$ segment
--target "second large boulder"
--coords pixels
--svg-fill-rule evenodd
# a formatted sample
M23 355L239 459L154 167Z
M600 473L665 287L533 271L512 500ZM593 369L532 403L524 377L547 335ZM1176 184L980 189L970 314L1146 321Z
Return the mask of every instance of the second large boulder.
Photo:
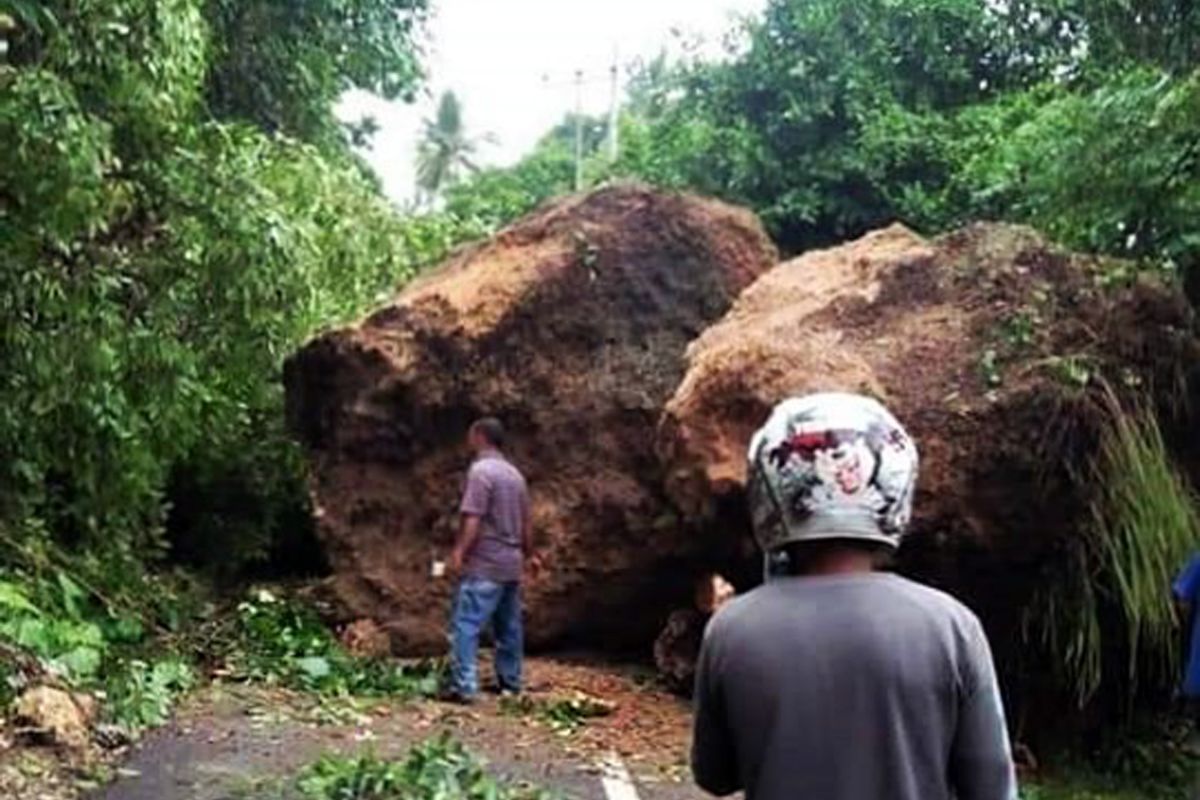
M767 273L743 293L731 311L688 349L688 372L668 404L659 433L659 450L667 472L667 492L698 529L743 540L726 544L730 553L751 552L744 501L746 448L775 403L789 396L820 391L861 392L883 400L914 436L922 456L913 530L901 556L901 568L963 597L982 615L1009 653L1035 592L1045 587L1068 541L1092 525L1097 485L1093 471L1099 436L1114 405L1133 398L1179 398L1198 359L1191 309L1179 291L1121 265L1057 250L1028 228L979 224L931 241L897 225L842 246L806 254Z

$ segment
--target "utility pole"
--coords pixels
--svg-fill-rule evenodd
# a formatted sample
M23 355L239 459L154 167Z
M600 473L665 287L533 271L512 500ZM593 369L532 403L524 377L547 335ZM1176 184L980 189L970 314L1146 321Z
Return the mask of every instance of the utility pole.
M611 93L608 132L608 158L610 162L616 162L619 156L619 126L620 104L619 67L619 56L618 49L614 46L613 55L613 60L611 68Z
M584 135L583 90L585 84L598 83L606 79L599 74L587 74L583 68L577 68L574 72L572 80L575 95L573 116L574 154L574 181L575 191L581 191L584 187ZM611 95L606 142L606 155L610 161L615 161L619 153L620 81L618 51L614 47L612 64L607 78L610 83ZM565 85L566 81L555 81L547 74L542 75L542 84L548 87Z
M582 91L584 74L582 69L577 69L575 73L575 79L574 144L575 168L574 187L576 192L582 191L583 185L583 171L582 167L583 157L583 138Z

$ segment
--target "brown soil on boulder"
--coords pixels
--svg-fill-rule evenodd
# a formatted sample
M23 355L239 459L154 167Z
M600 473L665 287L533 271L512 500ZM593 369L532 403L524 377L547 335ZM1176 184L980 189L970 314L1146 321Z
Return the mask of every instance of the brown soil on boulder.
M1028 228L978 224L930 242L897 225L834 249L810 253L773 269L744 292L730 313L688 348L688 373L668 404L659 432L659 449L667 474L667 493L699 530L748 540L743 494L747 442L775 403L788 396L823 390L858 391L881 398L914 435L922 454L921 473L913 531L902 553L900 568L962 596L982 614L1003 649L1014 649L1019 615L1060 543L1088 521L1086 492L1072 476L1085 474L1103 415L1097 387L1140 388L1159 398L1171 396L1198 352L1190 310L1182 295L1151 280L1123 278L1119 267L1055 250Z
M558 202L451 260L359 324L318 337L290 359L285 368L289 422L309 454L318 529L334 570L333 589L350 614L379 620L400 652L442 650L451 582L431 577L431 561L446 556L456 531L456 505L468 460L464 447L465 428L479 415L497 415L511 430L510 456L530 480L538 542L548 568L527 585L527 640L536 647L569 637L608 645L647 644L695 576L685 565L703 545L679 524L664 496L653 436L663 405L683 377L685 346L726 311L739 291L775 263L775 249L750 213L698 198L621 186Z

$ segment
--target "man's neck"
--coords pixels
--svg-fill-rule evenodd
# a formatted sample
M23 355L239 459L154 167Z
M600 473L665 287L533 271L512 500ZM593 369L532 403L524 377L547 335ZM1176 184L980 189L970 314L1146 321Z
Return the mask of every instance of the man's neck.
M803 566L803 570L800 574L806 576L824 576L872 573L875 569L875 557L871 552L850 548L835 548L813 554Z

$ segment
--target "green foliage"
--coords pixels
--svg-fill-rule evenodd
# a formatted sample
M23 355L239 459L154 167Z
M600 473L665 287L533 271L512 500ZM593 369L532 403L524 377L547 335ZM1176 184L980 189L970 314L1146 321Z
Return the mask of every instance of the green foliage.
M278 132L327 146L342 140L331 108L341 94L352 87L367 90L390 99L411 99L423 72L418 60L418 43L427 8L426 0L309 0L284 4L270 0L204 0L205 16L213 30L213 57L204 88L209 107L217 117L248 121L269 132Z
M332 133L332 100L351 84L398 96L414 87L418 75L413 44L424 3L369 1L298 4L131 0L11 2L10 64L0 68L0 143L11 156L0 179L0 319L0 452L0 523L16 541L70 562L70 571L115 596L137 587L136 575L168 553L172 538L230 573L265 555L301 514L305 504L298 454L283 430L280 368L283 357L318 327L351 318L468 233L452 218L399 219ZM306 137L309 142L267 134L263 129ZM20 549L4 554L29 567Z
M59 247L78 237L95 234L107 221L118 199L103 178L113 162L111 126L99 119L83 113L70 86L55 75L38 69L0 76L5 98L0 105L0 139L9 150L5 181L24 188L7 199L0 225L10 246L21 243L16 231L40 226L43 240Z
M164 724L177 697L194 684L194 675L189 663L154 646L140 620L150 613L133 611L124 613L105 606L63 571L39 576L11 571L0 573L0 646L0 667L8 666L0 696L5 704L30 682L44 680L47 675L79 690L94 691L103 698L102 711L107 719L134 734L144 728ZM3 656L8 648L37 662L36 670L19 661L5 665Z
M1178 654L1178 621L1166 588L1180 566L1200 544L1200 516L1194 496L1175 469L1152 412L1124 412L1114 406L1112 423L1101 444L1099 460L1094 476L1101 491L1094 507L1094 523L1102 560L1111 583L1108 589L1123 614L1130 651L1128 678L1136 680L1138 656L1150 657L1163 677L1173 677Z
M1200 756L1186 743L1192 727L1189 721L1181 719L1164 719L1144 716L1129 730L1111 731L1104 742L1085 758L1068 757L1062 767L1052 776L1040 777L1038 781L1022 787L1021 797L1030 800L1193 800L1200 775Z
M1149 63L1165 69L1183 71L1194 68L1200 60L1200 10L1189 0L1062 0L1046 1L1026 4L1042 13L1047 22L1069 32L1073 38L1086 39L1091 62L1101 64Z
M77 584L64 574L58 574L55 580L42 585L42 596L36 603L28 580L18 575L9 573L0 578L0 638L33 655L41 661L45 669L77 685L82 685L94 678L110 646L99 623L84 616L83 607L86 596Z
M327 695L399 696L408 697L432 695L437 691L441 676L441 666L433 662L408 667L390 659L355 657L346 651L310 607L261 589L237 606L238 634L226 661L235 675L249 679L266 681Z
M1175 79L1154 70L1135 68L1112 76L1100 88L1084 93L1039 90L1031 96L1016 95L991 108L974 110L976 135L964 137L970 154L956 180L965 188L970 213L1030 222L1067 244L1088 250L1155 260L1169 267L1190 267L1200 261L1200 91L1200 70ZM977 120L991 116L981 129Z
M16 23L10 59L20 72L39 69L51 73L70 86L83 109L111 124L119 156L131 159L141 157L146 150L163 150L164 138L180 128L197 110L206 68L210 40L199 0L48 0L44 2L10 0L8 4Z
M1149 800L1149 796L1137 787L1111 787L1105 782L1085 777L1072 777L1072 778L1041 781L1022 785L1018 795L1019 800Z
M479 142L467 135L464 125L461 104L454 92L446 91L441 95L435 117L424 121L422 137L418 144L416 167L419 200L429 202L438 197L444 189L455 184L460 178L463 171L477 172L478 168L473 161Z
M1160 730L1152 731L1157 737L1126 736L1097 753L1096 764L1102 765L1106 776L1114 784L1139 791L1141 797L1168 800L1193 800L1200 775L1200 756L1185 743L1179 733ZM1184 735L1189 735L1191 726L1185 720L1182 724Z
M478 171L461 183L451 186L444 192L444 212L452 218L460 221L467 230L489 234L529 212L549 198L571 192L574 179L574 163L573 148L552 133L542 141L533 153L511 168L489 168Z
M147 206L107 226L105 235L66 243L35 225L15 227L0 288L7 319L0 345L12 367L0 386L7 410L0 419L0 443L21 457L6 464L5 500L15 505L13 517L41 519L69 545L100 546L137 561L161 551L164 495L172 469L187 466L211 482L238 472L258 479L262 497L284 488L299 502L296 461L282 428L279 365L284 355L318 325L349 316L413 270L413 253L392 246L409 232L351 169L328 162L309 146L269 139L248 128L211 125L198 129L187 144L144 174L136 190ZM22 254L45 267L21 271ZM105 230L107 220L93 219L88 227ZM244 507L262 524L252 503Z
M1173 684L1178 656L1178 623L1167 588L1179 566L1200 544L1200 514L1193 494L1176 471L1153 413L1147 409L1125 410L1112 395L1108 398L1109 426L1103 436L1097 461L1085 477L1095 494L1089 535L1075 542L1060 580L1049 585L1027 613L1027 631L1037 631L1082 707L1107 679L1132 692L1140 679L1162 687ZM1120 627L1105 624L1105 619L1116 618Z
M730 37L725 61L670 64L661 58L642 65L631 81L629 113L622 122L622 155L612 174L724 197L756 209L785 249L801 250L849 238L897 219L931 233L983 217L1028 222L1073 247L1150 260L1187 272L1200 261L1199 190L1200 149L1196 60L1200 14L1180 0L1133 4L1121 1L1025 0L1005 4L954 0L773 0L759 19L748 21Z
M1031 54L1062 52L1054 33L1022 29L1002 5L962 0L870 0L806 2L775 0L732 46L733 61L690 65L670 78L681 98L664 105L644 130L633 129L617 171L720 195L754 206L787 247L803 248L850 236L895 217L894 197L905 184L946 181L942 165L922 153L924 129L937 121L922 118L990 99L1006 88L1024 86L1049 75L1059 57L1030 58ZM882 116L890 116L894 134L899 115L906 115L907 132L895 142L872 132ZM884 159L870 149L881 142L893 153ZM917 142L913 152L902 152L906 142Z
M296 782L302 795L310 800L440 800L447 798L458 800L532 800L550 797L548 793L499 781L488 774L482 762L447 733L414 746L403 761L387 761L370 754L357 756L325 756L304 770Z
M0 70L0 146L9 157L0 177L0 442L0 658L7 697L46 670L73 687L104 692L108 718L131 729L163 722L175 697L194 681L186 662L163 651L161 638L193 618L174 581L150 572L170 554L229 577L266 555L307 515L298 452L283 431L281 360L318 327L351 318L470 232L448 216L400 220L346 150L331 107L341 91L353 85L400 97L414 88L419 74L414 43L425 10L422 0L363 0L290 4L212 0L8 0L8 58ZM421 679L383 665L353 666L326 641L289 655L287 678L328 691L407 691Z
M167 658L150 663L139 659L130 660L109 676L105 684L106 714L112 721L130 730L158 726L166 723L177 697L192 688L195 682L195 675L191 666L178 658Z

